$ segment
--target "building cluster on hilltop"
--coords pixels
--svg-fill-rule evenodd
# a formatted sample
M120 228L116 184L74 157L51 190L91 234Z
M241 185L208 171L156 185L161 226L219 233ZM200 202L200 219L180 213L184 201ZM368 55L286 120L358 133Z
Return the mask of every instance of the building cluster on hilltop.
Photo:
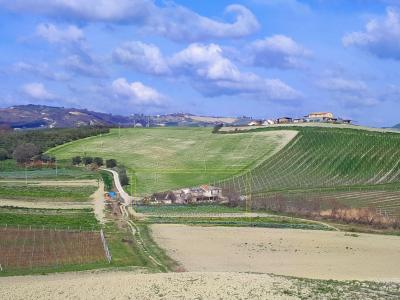
M250 126L261 126L259 125L265 126L277 124L305 123L321 123L344 124L350 124L353 122L349 119L337 118L330 112L313 112L302 118L281 117L274 120L253 120L247 124Z

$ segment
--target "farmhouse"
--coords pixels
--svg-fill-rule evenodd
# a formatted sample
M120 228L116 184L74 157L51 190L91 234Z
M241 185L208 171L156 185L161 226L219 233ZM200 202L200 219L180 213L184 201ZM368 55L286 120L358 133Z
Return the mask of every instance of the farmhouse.
M262 121L256 120L250 122L249 121L248 126L257 126L262 125Z
M292 123L293 119L292 121L292 118L288 117L280 117L282 118L278 118L276 121L277 124L285 124Z
M305 121L308 122L335 122L338 120L336 119L335 119L333 114L329 112L315 112L311 113L306 116L305 117Z
M161 193L157 193L153 194L152 198L152 202L167 204L182 204L204 202L209 202L221 200L223 198L222 193L222 189L218 187L206 185L202 185L202 186L190 188L186 188L167 192Z

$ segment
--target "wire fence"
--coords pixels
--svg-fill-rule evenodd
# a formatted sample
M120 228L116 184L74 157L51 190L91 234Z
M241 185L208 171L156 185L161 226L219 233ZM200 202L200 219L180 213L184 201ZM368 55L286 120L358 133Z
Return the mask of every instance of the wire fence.
M70 230L60 229L40 228L42 229L23 226L0 226L0 259L1 271L15 270L20 269L31 269L40 267L53 268L58 268L69 265L79 265L93 263L110 262L111 256L107 248L105 248L106 243L103 232L97 230L89 231L85 231L74 229Z

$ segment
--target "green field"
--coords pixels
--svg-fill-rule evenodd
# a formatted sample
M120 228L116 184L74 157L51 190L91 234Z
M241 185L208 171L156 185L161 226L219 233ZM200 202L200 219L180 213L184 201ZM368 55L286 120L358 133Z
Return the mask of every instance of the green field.
M22 228L40 228L63 229L79 229L86 230L99 229L99 225L92 210L88 209L79 209L81 210L73 209L70 210L66 209L40 209L9 207L0 207L0 226L5 226L14 227L19 226Z
M378 132L340 128L295 127L300 132L286 147L251 170L233 178L223 181L219 185L239 191L244 194L267 195L276 195L294 200L299 199L312 198L325 200L337 199L351 207L366 207L370 205L381 208L383 212L400 216L400 196L399 192L400 174L400 133ZM288 129L283 127L270 129L256 129L255 132L262 131Z
M263 160L285 141L286 132L247 133L232 135L223 135L213 134L210 128L151 128L147 129L131 128L130 129L112 130L109 135L89 138L73 142L51 149L48 153L57 157L58 160L68 160L72 157L78 155L100 156L106 159L114 158L127 167L129 172L134 175L134 185L132 189L141 194L149 194L155 192L207 183L212 183L216 180L227 178L251 168L255 164Z
M0 198L13 199L17 199L21 200L25 199L30 200L37 199L43 201L55 202L58 201L82 201L84 202L89 200L90 196L97 190L97 186L80 186L76 187L60 186L45 186L27 185L27 186L22 183L6 183L0 182Z

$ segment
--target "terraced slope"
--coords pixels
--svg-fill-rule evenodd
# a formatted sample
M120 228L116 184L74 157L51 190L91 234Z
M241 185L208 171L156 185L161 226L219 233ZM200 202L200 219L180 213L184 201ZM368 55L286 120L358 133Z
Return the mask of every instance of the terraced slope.
M105 159L114 158L126 166L136 183L133 189L135 195L141 195L183 187L189 187L231 177L253 167L281 149L296 135L297 131L284 131L245 133L230 135L213 134L209 128L131 128L130 129L112 130L110 134L85 139L60 146L50 150L49 154L56 156L58 160L67 160L76 155L100 156Z
M327 128L296 127L299 133L286 147L251 170L243 174L221 182L222 187L235 189L245 194L291 193L290 197L322 194L321 199L338 197L341 201L349 203L353 206L366 206L371 204L381 207L392 214L400 205L400 198L398 186L400 182L400 134L387 132L385 133L360 130ZM342 194L343 189L354 189L346 194ZM254 131L268 131L272 129L257 129ZM271 130L288 129L284 127ZM323 190L330 187L330 191ZM379 191L374 194L375 190Z

